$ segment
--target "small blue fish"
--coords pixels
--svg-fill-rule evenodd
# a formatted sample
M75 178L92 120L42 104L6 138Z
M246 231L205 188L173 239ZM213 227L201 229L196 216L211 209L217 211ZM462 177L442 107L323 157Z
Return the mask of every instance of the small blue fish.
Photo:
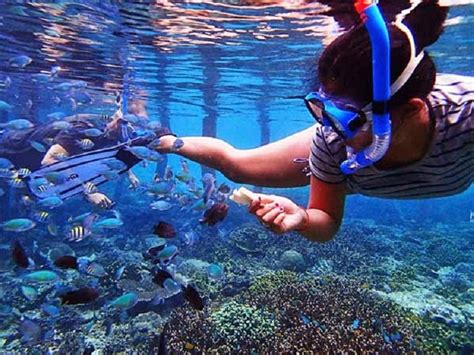
M52 196L45 198L38 201L37 205L41 207L50 208L50 209L55 208L63 204L63 200L60 197L56 196Z
M132 124L136 124L140 122L140 117L134 114L127 114L123 116L123 119L128 122Z
M100 163L105 165L110 169L119 171L124 169L127 168L127 165L123 162L122 161L117 159L111 158Z
M163 286L166 290L172 294L175 294L180 292L181 290L181 286L172 279L170 277L163 282Z
M62 120L63 118L67 116L65 112L59 111L46 115L49 120L58 121Z
M145 160L149 159L153 155L153 151L148 148L144 146L135 146L131 147L128 147L127 150L129 151L137 157L137 158Z
M0 168L0 178L14 178L12 177L16 176L16 171L11 169L4 169Z
M22 334L21 340L25 343L35 343L41 340L41 336L42 330L40 326L34 322L28 319L26 319L21 322L19 330L20 334Z
M136 305L139 299L137 294L133 292L129 292L117 298L109 304L111 306L118 309L125 310L129 309Z
M158 258L160 262L166 265L167 264L171 262L178 253L178 248L174 245L168 245L162 250L158 253L156 257Z
M19 232L24 232L29 230L35 227L36 223L33 221L29 219L25 218L18 218L16 219L12 219L0 224L0 226L6 231Z
M0 304L0 315L3 316L9 316L13 313L13 309L10 305L4 304Z
M102 131L96 128L90 128L83 131L83 132L86 136L91 137L97 137L102 135L103 133Z
M0 100L0 111L10 111L13 107L13 106L4 101Z
M149 130L155 131L162 127L161 122L157 121L150 121L152 122L148 122L146 126Z
M35 141L31 141L30 143L31 147L35 149L35 150L39 152L44 153L46 152L46 149L44 145L40 143Z
M72 125L70 122L64 121L55 121L54 123L53 121L52 127L57 130L66 130L72 127Z
M55 237L59 236L59 228L56 223L52 222L50 222L47 227L48 232L51 236L55 236Z
M45 83L49 82L50 78L51 77L47 74L41 73L36 73L38 74L34 74L30 77L32 78L33 82L41 83Z
M125 270L126 266L127 265L124 265L120 267L115 271L114 276L114 278L116 281L120 280Z
M117 218L108 218L101 221L97 222L92 225L92 228L107 229L113 229L121 227L123 225L123 221Z
M56 317L60 315L60 309L57 307L53 305L43 305L42 310L45 313L49 316L52 317Z
M160 201L156 201L150 204L150 208L154 210L162 211L166 211L172 208L172 204L168 202L163 200L158 200Z
M91 262L86 268L86 273L92 276L99 277L103 277L107 274L104 267L100 264L95 262Z
M76 89L85 88L87 87L87 83L83 81L79 80L74 81L66 82L57 85L52 89L59 91L68 91L74 88Z
M224 272L223 268L219 264L213 263L208 266L207 271L209 278L217 281L220 280L222 280L224 277Z
M173 182L169 181L159 181L155 183L154 183L148 187L147 191L149 194L156 195L166 195L170 193L173 189L174 185Z
M63 184L66 180L68 176L66 173L62 172L54 172L54 171L45 174L44 177L46 181L54 185L58 185Z
M0 169L10 169L14 167L13 163L9 160L5 158L1 158L0 156Z
M308 316L303 313L301 313L300 318L300 320L304 323L302 324L307 325L311 323L312 323L312 321Z
M202 178L202 180L204 187L203 200L207 205L207 203L212 197L212 196L216 190L216 180L214 175L210 173L205 173Z
M14 57L9 60L9 65L12 67L23 68L32 63L33 59L26 55L19 55Z
M76 103L81 104L88 104L92 102L93 100L91 96L85 91L77 91L75 89L71 95L71 97Z
M26 298L30 301L34 301L37 297L38 296L38 292L35 288L28 286L21 286L21 290L24 297Z
M360 321L359 319L355 319L352 324L352 328L355 330L357 330L358 329L360 325Z
M46 282L57 281L60 277L54 272L46 270L39 270L41 271L37 271L31 272L31 273L24 276L24 279L28 281L41 282Z
M12 130L24 130L29 129L34 127L34 124L29 121L25 119L14 119L16 120L8 121L10 122L0 124L0 128L6 128Z
M156 151L151 151L151 153L149 157L148 156L148 160L155 162L159 162L163 160L164 159L161 154Z

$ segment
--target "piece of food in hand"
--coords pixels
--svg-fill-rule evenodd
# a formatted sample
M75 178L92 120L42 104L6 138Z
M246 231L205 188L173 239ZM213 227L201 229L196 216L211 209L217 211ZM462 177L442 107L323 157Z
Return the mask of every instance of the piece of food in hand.
M233 201L239 204L244 205L248 205L254 200L258 198L257 194L256 194L244 187L241 187L235 191L235 188L229 198Z

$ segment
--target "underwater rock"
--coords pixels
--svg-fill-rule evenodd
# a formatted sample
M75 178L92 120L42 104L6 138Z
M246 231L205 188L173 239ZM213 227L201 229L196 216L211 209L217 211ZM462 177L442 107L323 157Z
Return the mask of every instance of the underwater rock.
M426 314L431 320L453 326L459 326L465 323L466 319L461 310L449 304L446 304L438 307L434 306L426 307Z
M381 291L372 291L385 299L388 299L405 308L410 310L418 316L425 317L437 322L452 326L460 326L466 323L466 318L461 310L453 305L446 299L437 294L421 286L420 287L416 287L411 290L398 291L389 293L385 293Z
M280 260L280 266L285 269L288 270L292 271L301 272L305 271L306 267L306 263L302 254L294 250L287 250L281 255Z
M455 268L449 267L442 267L437 273L442 284L446 286L454 288L458 290L466 290L472 285L471 276L468 269L462 265L468 265L464 263L459 263ZM466 270L468 272L462 272Z
M235 229L230 233L229 240L237 249L245 253L255 254L262 253L266 246L269 242L270 236L267 231L262 229L263 228L259 226L254 224L245 224Z
M206 274L208 268L210 264L208 262L198 259L187 259L182 262L179 266L179 272L188 276L192 275L196 273L201 274Z
M470 303L471 304L466 304L459 307L460 310L462 311L466 318L466 324L467 322L468 326L473 327L474 325L474 304Z

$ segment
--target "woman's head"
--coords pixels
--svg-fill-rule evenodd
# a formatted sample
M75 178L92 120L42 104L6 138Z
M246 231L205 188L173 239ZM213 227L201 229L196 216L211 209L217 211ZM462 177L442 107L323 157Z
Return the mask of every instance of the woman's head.
M339 37L328 46L322 54L319 61L319 79L321 87L326 94L340 98L360 107L372 102L372 70L371 47L369 36L364 24L360 23ZM406 16L403 22L411 31L414 38L417 54L437 40L442 31L442 26L447 14L447 7L440 7L435 0L428 0L421 3ZM391 105L395 106L408 102L412 97L425 98L432 89L435 81L436 73L435 65L429 56L426 54L409 79L391 99ZM391 83L395 81L406 67L411 55L409 41L405 33L393 24L388 24L391 47Z

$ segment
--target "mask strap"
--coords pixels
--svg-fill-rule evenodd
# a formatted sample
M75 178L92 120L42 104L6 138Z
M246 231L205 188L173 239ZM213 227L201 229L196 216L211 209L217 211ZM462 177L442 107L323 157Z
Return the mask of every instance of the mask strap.
M391 96L394 96L409 79L421 61L424 57L425 52L423 50L416 56L416 51L415 42L412 34L410 30L405 24L400 21L397 21L393 24L406 34L410 47L410 57L409 61L407 65L403 71L397 79L391 86Z
M400 19L393 23L397 27L406 35L410 46L410 58L405 68L397 79L392 83L390 88L391 96L394 96L403 86L409 79L412 75L419 64L424 57L425 52L421 51L417 56L416 53L416 48L414 39L412 34L410 30ZM368 121L372 121L372 103L369 103L360 110L365 111Z

